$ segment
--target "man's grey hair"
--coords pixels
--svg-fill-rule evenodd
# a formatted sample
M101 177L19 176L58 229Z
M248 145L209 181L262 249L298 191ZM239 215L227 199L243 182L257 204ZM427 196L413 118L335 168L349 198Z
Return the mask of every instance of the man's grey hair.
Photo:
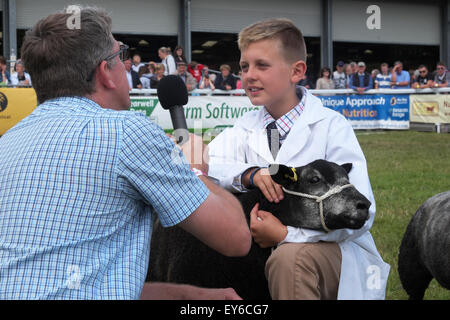
M80 28L69 28L67 22L72 16L66 10L52 14L38 21L32 29L26 32L21 52L24 64L32 79L39 103L58 97L69 96L85 96L91 94L95 91L95 75L98 65L107 57L112 54L114 43L111 31L111 18L103 9L85 6L80 8ZM107 66L112 67L111 61Z

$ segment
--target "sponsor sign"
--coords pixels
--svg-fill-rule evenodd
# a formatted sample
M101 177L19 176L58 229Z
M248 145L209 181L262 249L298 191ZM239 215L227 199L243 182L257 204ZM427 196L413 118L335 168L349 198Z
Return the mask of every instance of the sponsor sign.
M2 135L8 130L21 120L30 114L37 107L37 99L36 94L33 88L0 88L0 135Z
M364 95L353 95L319 96L324 106L334 110L345 116L351 123L354 129L409 129L409 95L392 95L386 94Z
M437 95L431 94L424 94L422 95L410 95L410 108L411 120L412 122L429 123L450 123L450 95L448 94Z

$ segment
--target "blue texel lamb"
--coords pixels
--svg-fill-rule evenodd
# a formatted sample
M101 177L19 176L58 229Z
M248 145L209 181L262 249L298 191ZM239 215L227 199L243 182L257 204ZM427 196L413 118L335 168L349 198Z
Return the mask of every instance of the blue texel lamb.
M270 211L285 225L319 230L348 228L357 229L361 228L369 217L368 209L371 203L349 183L348 173L351 169L351 164L338 165L324 160L317 160L303 167L292 168L282 165L273 165L268 169L272 174L273 180L285 188L285 198L278 204L268 202L258 188L238 196L242 205L248 221L251 210L256 203L260 203L260 210ZM244 257L234 258L226 257L214 251L188 233L177 227L163 229L158 221L154 224L151 246L151 254L147 281L151 281L181 283L213 288L221 288L232 287L243 299L271 299L264 273L265 263L271 253L271 249L262 249L253 241L249 254ZM317 200L320 196L324 198L320 206ZM318 209L321 205L323 210Z
M436 195L430 198L420 207L412 218L403 237L399 252L398 261L398 271L402 285L411 300L419 300L423 299L425 291L433 278L446 289L450 289L450 190Z

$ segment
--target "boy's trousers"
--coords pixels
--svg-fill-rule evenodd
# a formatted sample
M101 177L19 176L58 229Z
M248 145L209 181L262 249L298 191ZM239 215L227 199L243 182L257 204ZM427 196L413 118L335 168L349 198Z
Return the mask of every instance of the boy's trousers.
M337 299L342 258L340 248L337 243L327 242L319 242L315 243L284 243L274 250L266 263L265 272L267 278L272 299L277 300L305 300L320 299L324 300Z

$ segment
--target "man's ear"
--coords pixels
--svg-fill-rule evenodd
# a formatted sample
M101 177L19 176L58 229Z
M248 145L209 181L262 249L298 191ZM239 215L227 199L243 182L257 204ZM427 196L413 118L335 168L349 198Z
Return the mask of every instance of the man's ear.
M341 166L346 170L347 174L352 170L352 163L346 163L342 165Z
M113 80L113 76L111 70L108 66L107 61L102 61L98 66L96 72L97 85L100 85L108 89L114 89L117 87L114 81Z
M292 82L297 83L301 80L303 79L307 69L306 63L302 60L297 60L299 61L295 61L292 65L292 74L291 78Z
M298 180L298 174L295 168L279 164L271 164L268 168L270 174L272 179L278 184L283 185L283 186L293 182L297 182Z

